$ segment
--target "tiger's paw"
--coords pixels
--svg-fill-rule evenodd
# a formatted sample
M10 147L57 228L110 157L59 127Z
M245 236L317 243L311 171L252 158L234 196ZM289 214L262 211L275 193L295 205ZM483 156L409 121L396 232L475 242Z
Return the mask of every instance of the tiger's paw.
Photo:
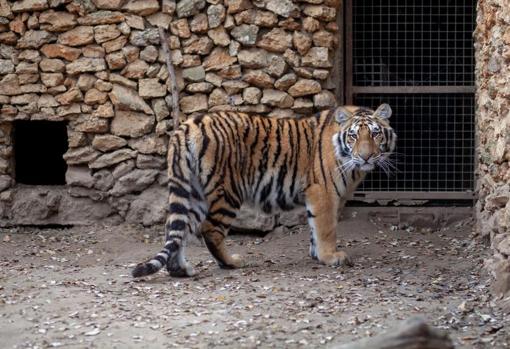
M240 268L244 267L244 261L241 255L237 254L232 254L231 256L232 262L235 268Z
M170 276L175 277L191 277L196 275L197 273L192 266L188 266L187 267L173 270L169 270Z
M338 251L333 253L320 255L319 260L323 263L327 265L334 266L353 266L353 263L351 259L346 252L342 251Z
M316 260L318 259L316 245L311 243L309 249L309 255L312 259Z
M172 277L191 277L196 275L197 273L194 269L189 262L186 262L181 265L175 260L171 261L170 260L168 264L167 262L167 270Z
M241 268L244 266L244 262L242 257L238 254L232 254L228 260L228 261L223 262L219 262L219 266L223 269L234 269Z

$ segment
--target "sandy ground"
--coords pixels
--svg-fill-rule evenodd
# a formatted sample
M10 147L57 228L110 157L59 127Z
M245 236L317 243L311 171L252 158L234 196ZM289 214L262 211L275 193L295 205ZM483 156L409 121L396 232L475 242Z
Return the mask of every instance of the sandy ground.
M247 267L237 270L220 270L205 248L197 244L189 249L190 260L200 272L197 277L186 279L169 278L166 271L141 280L133 280L130 276L131 267L159 250L163 238L160 231L129 226L52 229L20 228L3 230L0 235L0 339L2 348L36 348L54 347L77 348L256 348L333 347L356 339L376 335L412 316L421 316L435 326L447 330L458 348L505 348L510 346L510 321L491 302L487 277L483 269L483 260L488 253L487 247L472 235L472 222L462 222L440 230L389 227L361 218L350 218L341 223L342 238L338 244L354 257L356 265L351 268L335 268L319 265L308 257L308 228L304 227L272 233L263 238L251 236L232 236L229 242L230 250L246 255Z

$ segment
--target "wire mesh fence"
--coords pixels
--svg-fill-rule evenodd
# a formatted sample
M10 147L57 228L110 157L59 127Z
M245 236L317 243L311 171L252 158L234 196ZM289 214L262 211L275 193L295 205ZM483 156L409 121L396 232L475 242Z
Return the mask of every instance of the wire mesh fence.
M347 100L355 104L376 108L381 103L390 103L394 112L391 122L398 135L397 149L394 158L396 169L390 176L379 170L370 174L357 190L361 191L396 192L466 192L474 189L474 93L467 93L474 90L474 52L472 35L476 22L476 0L347 0L347 51L352 65L346 67L347 83Z
M476 0L354 0L353 5L353 65L354 85L359 86L469 86L473 84L474 76L474 54L472 35L475 23Z
M393 109L391 124L398 136L396 152L392 157L396 168L389 176L380 170L370 173L358 189L362 191L460 191L471 190L474 185L474 122L473 118L474 110L473 98L471 94L430 94L414 95L401 94L380 96L368 95L357 95L354 102L358 105L365 105L375 108L382 103L389 103Z

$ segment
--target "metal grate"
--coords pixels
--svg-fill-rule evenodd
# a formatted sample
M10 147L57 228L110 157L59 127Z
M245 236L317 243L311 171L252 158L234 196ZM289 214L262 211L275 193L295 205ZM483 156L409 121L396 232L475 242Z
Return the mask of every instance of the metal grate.
M388 199L472 199L474 184L474 55L472 34L475 26L476 0L346 0L346 50L345 95L347 103L375 107L384 102L389 103L394 111L391 123L398 135L396 161L397 171L390 177L380 171L369 174L356 193L361 197Z
M379 170L369 174L358 190L363 191L465 191L474 189L474 102L472 94L428 94L414 95L402 94L378 96L365 94L355 96L355 104L367 106L374 108L384 102L389 103L393 109L393 115L390 121L398 136L396 154L392 157L397 163L398 170L390 176Z
M476 0L352 0L352 44L353 86L472 86L474 79L474 54L472 34L475 26L476 14Z

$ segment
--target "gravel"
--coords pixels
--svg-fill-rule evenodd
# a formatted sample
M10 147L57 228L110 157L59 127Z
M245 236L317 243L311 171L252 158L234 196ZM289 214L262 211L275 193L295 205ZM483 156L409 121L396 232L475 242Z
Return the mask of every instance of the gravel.
M307 226L298 226L290 230L280 229L263 237L233 235L229 239L229 248L246 256L247 267L236 270L220 270L204 246L195 241L188 251L189 258L199 272L196 277L184 279L170 278L165 271L151 277L133 280L129 272L135 264L152 256L162 245L163 236L159 230L126 225L40 229L35 227L5 229L0 232L0 335L4 348L43 348L52 347L91 348L182 347L186 348L333 347L357 339L375 335L412 316L421 316L434 326L447 330L458 348L507 348L510 342L510 321L495 304L490 295L490 281L483 267L483 261L489 254L489 248L472 232L473 222L463 221L437 230L406 226L390 226L358 217L341 222L339 246L353 256L356 265L351 268L334 268L321 265L307 257L309 236Z

